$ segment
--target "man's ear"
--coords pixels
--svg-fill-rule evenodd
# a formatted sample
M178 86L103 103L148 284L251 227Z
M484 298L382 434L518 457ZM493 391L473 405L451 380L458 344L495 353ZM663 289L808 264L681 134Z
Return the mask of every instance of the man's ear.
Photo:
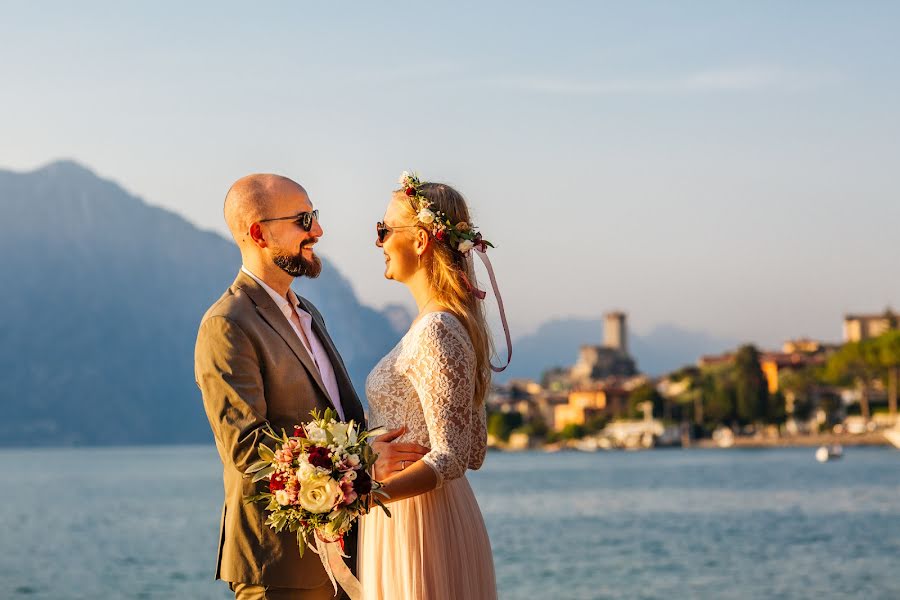
M249 235L254 244L260 248L264 248L268 246L268 244L265 238L261 225L257 222L250 225L249 231Z

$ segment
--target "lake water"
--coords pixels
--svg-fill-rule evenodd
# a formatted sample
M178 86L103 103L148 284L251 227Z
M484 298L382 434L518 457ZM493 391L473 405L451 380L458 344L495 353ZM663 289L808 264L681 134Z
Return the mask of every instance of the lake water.
M747 450L679 450L632 453L489 454L484 469L468 475L484 512L494 550L500 597L512 599L665 598L743 599L748 598L900 598L900 452L886 448L849 448L840 462L816 464L811 449ZM224 599L232 597L223 583L213 581L221 492L220 466L213 447L155 448L0 450L2 501L0 508L0 598L108 599Z

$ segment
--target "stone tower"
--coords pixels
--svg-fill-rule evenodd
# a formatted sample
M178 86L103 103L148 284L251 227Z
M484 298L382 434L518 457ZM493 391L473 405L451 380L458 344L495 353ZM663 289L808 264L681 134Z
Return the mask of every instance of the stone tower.
M615 311L604 314L604 346L608 348L619 350L624 353L628 353L627 343L626 313Z

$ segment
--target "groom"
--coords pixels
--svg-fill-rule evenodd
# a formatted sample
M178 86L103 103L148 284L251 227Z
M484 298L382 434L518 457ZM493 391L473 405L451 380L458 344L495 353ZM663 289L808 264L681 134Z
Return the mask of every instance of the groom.
M244 475L247 467L258 459L257 448L265 439L262 430L267 424L278 430L292 431L295 424L310 420L310 410L333 408L341 419L364 423L364 413L341 358L327 332L322 316L310 302L294 294L290 287L295 277L317 277L322 266L312 247L324 233L305 189L283 176L261 174L244 177L233 185L225 198L225 220L241 252L243 264L235 282L207 312L200 325L195 352L195 375L223 466L225 497L222 517L216 578L229 582L237 600L276 599L319 600L334 597L332 585L317 555L308 551L301 559L295 533L277 533L265 525L266 514L261 504L246 504L244 498L258 492L257 485ZM372 444L379 455L376 469L381 478L420 458L429 449L413 444L390 443L404 431L399 428L380 437ZM351 568L355 567L355 535L347 544Z

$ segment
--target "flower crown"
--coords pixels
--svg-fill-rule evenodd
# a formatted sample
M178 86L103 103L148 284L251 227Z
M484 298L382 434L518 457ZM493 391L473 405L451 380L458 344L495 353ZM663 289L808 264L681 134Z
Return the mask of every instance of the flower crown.
M486 251L487 247L494 247L490 242L482 238L482 234L478 232L473 224L462 221L455 224L443 212L433 208L433 203L426 198L420 193L419 189L425 182L421 181L416 173L404 171L399 178L399 182L405 194L416 203L417 211L417 219L438 241L445 242L451 247L464 254L475 248L482 252Z

